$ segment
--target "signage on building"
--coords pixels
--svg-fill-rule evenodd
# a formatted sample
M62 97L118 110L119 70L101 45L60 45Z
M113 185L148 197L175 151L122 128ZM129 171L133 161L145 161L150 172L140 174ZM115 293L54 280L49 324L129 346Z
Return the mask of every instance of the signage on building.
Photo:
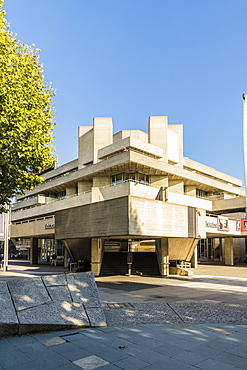
M211 228L216 228L217 229L218 228L218 224L217 219L214 223L214 221L206 221L206 227Z
M247 219L237 219L236 222L236 230L239 231L247 231Z
M46 223L45 225L45 229L54 229L55 228L55 224L53 223Z
M241 219L236 219L236 231L241 231Z
M218 231L229 231L228 221L228 217L222 216L218 216Z

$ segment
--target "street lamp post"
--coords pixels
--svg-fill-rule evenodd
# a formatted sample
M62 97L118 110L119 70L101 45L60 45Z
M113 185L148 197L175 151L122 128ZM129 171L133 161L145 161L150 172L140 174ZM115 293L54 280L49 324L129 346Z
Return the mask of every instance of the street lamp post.
M8 250L9 242L9 217L10 207L8 207L8 211L5 213L4 218L5 222L4 223L4 255L3 266L3 270L5 273L8 269L8 260L9 248Z

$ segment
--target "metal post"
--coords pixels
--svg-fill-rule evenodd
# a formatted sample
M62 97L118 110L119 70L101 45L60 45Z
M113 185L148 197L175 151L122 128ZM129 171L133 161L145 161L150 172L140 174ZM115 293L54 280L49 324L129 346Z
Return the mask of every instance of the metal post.
M9 213L10 207L8 207L7 212L6 214L5 212L4 218L5 222L4 223L5 232L4 239L4 257L3 270L5 273L8 269L8 257L9 251L8 247L9 241L8 233L9 225Z
M127 256L128 272L128 276L131 276L131 272L132 258L131 245L131 241L133 240L129 239L128 240L128 249Z
M245 178L245 190L247 190L247 94L244 93L242 96L243 106L243 141L244 159L244 170ZM247 212L247 196L246 198L246 214Z

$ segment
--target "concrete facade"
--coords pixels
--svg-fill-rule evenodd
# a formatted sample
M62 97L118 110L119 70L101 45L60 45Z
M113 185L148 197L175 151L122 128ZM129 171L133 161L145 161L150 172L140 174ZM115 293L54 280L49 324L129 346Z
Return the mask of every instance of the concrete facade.
M168 276L172 264L176 271L181 271L181 262L195 261L194 252L199 241L209 238L220 238L222 246L223 260L228 265L234 264L234 245L237 244L237 253L245 254L245 235L247 231L242 231L236 227L237 220L245 217L245 195L241 181L235 178L183 156L183 125L168 124L168 117L150 117L148 123L148 133L137 130L126 130L113 134L113 124L110 117L94 118L93 126L79 127L78 148L78 159L59 167L44 174L45 181L32 191L28 191L18 198L12 209L10 235L14 242L23 238L30 238L31 254L31 262L36 263L38 258L37 239L51 238L62 241L68 254L73 261L84 260L96 275L100 275L106 242L115 254L114 258L118 261L117 253L125 253L130 265L132 260L131 254L135 254L135 258L148 251L147 247L141 248L141 241L147 245L154 242L159 271L162 276ZM138 245L138 249L133 249L132 245ZM227 223L223 228L221 221Z

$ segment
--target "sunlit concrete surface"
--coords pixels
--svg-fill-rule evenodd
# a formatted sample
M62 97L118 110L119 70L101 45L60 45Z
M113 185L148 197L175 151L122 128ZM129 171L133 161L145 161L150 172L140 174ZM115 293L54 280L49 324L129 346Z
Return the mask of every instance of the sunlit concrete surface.
M171 276L168 278L137 276L123 276L97 277L96 280L99 290L108 325L170 324L173 323L221 323L247 325L247 309L246 304L247 282L247 265L238 266L206 265L201 265L198 269L194 269L194 276Z
M35 277L24 277L0 282L0 300L1 304L0 317L0 336L7 335L21 334L40 331L77 328L94 326L105 326L106 323L93 273L91 272L83 273L50 275Z

